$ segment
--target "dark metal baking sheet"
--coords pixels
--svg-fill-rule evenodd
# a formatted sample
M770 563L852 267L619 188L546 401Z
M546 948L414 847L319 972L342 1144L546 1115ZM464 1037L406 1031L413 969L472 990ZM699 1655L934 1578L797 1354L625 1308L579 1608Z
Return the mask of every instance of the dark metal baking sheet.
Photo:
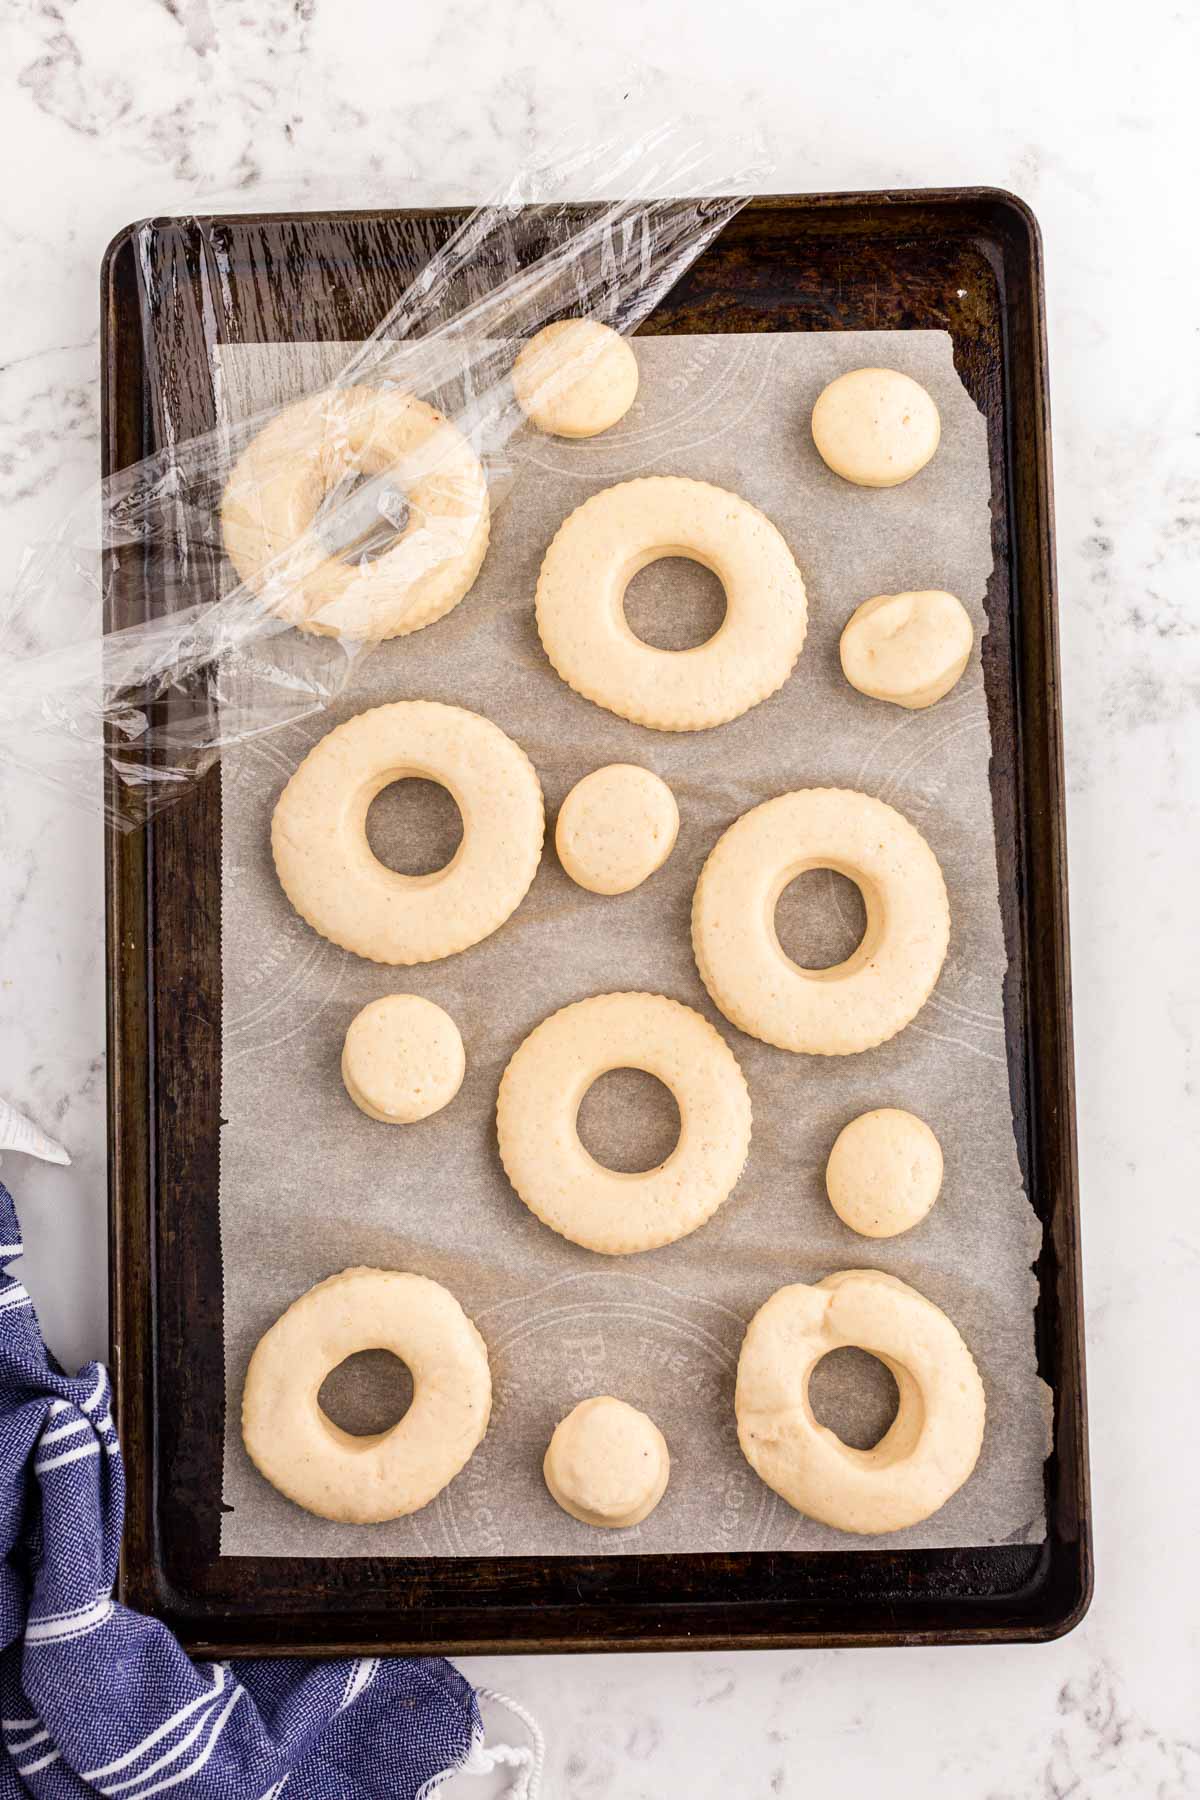
M215 773L137 832L108 832L108 905L112 1361L130 1493L120 1587L127 1602L161 1617L203 1654L659 1648L1045 1640L1073 1627L1090 1600L1091 1564L1050 450L1040 238L1022 202L989 189L763 198L739 213L646 322L645 333L938 328L951 332L959 375L987 418L993 478L994 565L984 646L1001 903L1011 963L1004 997L1010 1082L1026 1187L1045 1228L1036 1323L1039 1370L1055 1392L1055 1445L1046 1467L1046 1544L929 1551L553 1558L340 1560L219 1557L224 1381L218 1195L220 1056L220 785ZM126 229L109 248L102 270L104 471L110 473L212 424L209 342L360 338L372 329L459 215L409 212L150 221ZM113 585L114 622L155 609L153 569L126 560Z

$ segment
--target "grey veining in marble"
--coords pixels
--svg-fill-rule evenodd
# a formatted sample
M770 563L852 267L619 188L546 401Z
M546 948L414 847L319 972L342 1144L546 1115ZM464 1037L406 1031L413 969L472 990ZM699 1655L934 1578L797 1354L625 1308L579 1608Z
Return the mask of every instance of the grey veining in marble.
M1200 1474L1190 1379L1200 1238L1197 1222L1200 820L1200 452L1196 323L1200 242L1179 202L1197 147L1194 88L1200 14L1175 0L1149 0L1134 10L1016 0L1000 14L925 0L912 7L668 0L584 8L556 0L402 8L372 0L9 0L0 29L0 595L31 541L93 474L97 455L97 269L105 243L130 218L192 207L410 203L477 198L568 130L597 134L653 112L690 114L698 143L716 150L751 120L772 148L778 190L991 182L1029 198L1045 230L1053 388L1082 1172L1099 1585L1091 1615L1072 1637L1043 1649L468 1660L467 1672L519 1696L548 1726L552 1800L801 1796L820 1786L854 1797L952 1792L966 1800L1174 1800L1200 1793L1196 1603ZM102 888L98 824L0 770L0 1091L71 1148L69 1170L5 1159L30 1243L26 1274L55 1349L69 1363L103 1350L105 1221ZM446 1793L487 1800L489 1782L462 1780Z

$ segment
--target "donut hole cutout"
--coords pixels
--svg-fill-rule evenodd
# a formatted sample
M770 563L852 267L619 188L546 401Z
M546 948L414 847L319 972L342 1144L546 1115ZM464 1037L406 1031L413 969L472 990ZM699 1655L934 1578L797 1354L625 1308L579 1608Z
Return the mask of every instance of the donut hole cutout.
M392 549L410 521L408 500L385 472L373 473L361 468L348 473L323 495L309 527L324 554L350 564L373 561Z
M867 912L862 892L853 880L830 868L815 868L801 873L781 892L775 911L775 931L782 951L804 970L822 970L840 965L851 957L863 941L867 926Z
M577 1114L576 1127L582 1145L597 1163L616 1173L641 1174L659 1167L673 1152L680 1138L681 1122L677 1101L669 1088L655 1076L641 1070L622 1068L599 1076L585 1094Z
M437 782L415 777L400 777L380 792L369 807L366 822L367 843L377 860L397 873L415 877L439 872L453 860L462 841L464 827L461 813L450 791Z
M710 641L723 625L728 607L725 592L716 574L690 557L666 553L634 574L625 591L623 604L626 623L633 634L648 646L674 652L700 647Z
M387 1349L368 1349L350 1355L328 1373L318 1393L318 1403L322 1411L333 1424L352 1436L369 1437L387 1432L405 1416L413 1400L413 1380L407 1365Z
M817 1422L833 1431L846 1446L863 1451L871 1449L884 1437L895 1420L899 1407L899 1392L894 1376L884 1363L863 1349L848 1346L829 1351L814 1367L809 1381L809 1404Z

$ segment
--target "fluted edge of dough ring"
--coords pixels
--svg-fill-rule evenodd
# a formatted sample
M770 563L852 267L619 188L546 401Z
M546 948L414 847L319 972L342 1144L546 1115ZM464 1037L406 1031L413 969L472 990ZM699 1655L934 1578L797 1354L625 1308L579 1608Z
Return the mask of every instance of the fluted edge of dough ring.
M939 862L924 837L901 812L878 799L854 789L809 788L778 795L743 813L722 833L704 863L694 891L691 918L692 949L698 973L713 1002L731 1023L755 1039L795 1054L834 1056L858 1054L888 1041L912 1023L934 990L948 950L950 922L949 902ZM741 921L718 969L704 941L708 931L709 896L734 845L748 860L749 849L740 843L754 821L792 801L807 797L862 802L908 843L929 881L932 910L930 941L919 961L922 976L908 985L920 996L895 1007L875 1026L860 1025L843 1043L800 1041L802 1028L786 1032L763 1021L763 1001L748 1004L743 992L754 964L747 941L753 922ZM832 868L848 876L860 888L869 917L860 946L842 963L827 970L806 971L784 953L774 933L774 905L770 906L763 940L779 960L774 976L797 977L808 984L808 998L836 992L840 984L875 966L887 941L876 929L870 893L848 859L841 863L835 854L820 853L800 862L775 889L775 901L793 878L808 869ZM775 1012L783 1010L774 990L770 997Z
M436 961L473 947L506 923L527 895L540 863L545 833L544 801L537 773L525 751L494 722L468 709L431 701L396 701L363 711L328 731L307 753L282 791L272 814L272 854L279 881L292 907L321 937L366 960L393 967ZM350 779L360 818L323 816L345 802L337 753L388 715L417 715L476 734L486 747L489 782L506 766L530 812L525 842L517 843L510 877L482 920L454 927L445 903L445 887L468 856L475 856L467 794L458 792L429 756L416 751L412 768L386 757L373 769L368 758ZM452 794L463 817L463 837L458 850L444 868L416 878L398 874L374 857L366 840L365 821L372 800L391 782L406 775L435 781ZM395 899L420 892L432 894L433 947L383 943L364 921L362 896ZM306 829L292 822L302 797L315 787L318 806ZM322 904L321 891L338 872L332 905ZM511 825L514 795L501 789L500 800ZM482 881L496 883L495 862L479 871ZM334 759L327 780L324 764ZM346 858L355 864L347 877Z
M463 584L461 593L448 594L440 601L431 601L425 606L407 611L399 624L385 636L384 641L409 635L439 621L454 611L469 594L481 570L490 545L490 503L485 499L485 508L469 550L464 552L460 578Z
M509 1061L499 1084L496 1112L498 1154L512 1188L531 1213L562 1238L600 1254L626 1255L663 1247L699 1230L718 1210L739 1182L749 1151L752 1123L751 1095L739 1062L721 1034L696 1010L665 995L617 991L594 996L558 1009L528 1032ZM603 1207L604 1228L589 1232L570 1218L572 1205L579 1206L578 1195L553 1204L546 1194L547 1183L559 1179L560 1151L550 1143L554 1122L543 1105L535 1109L520 1086L529 1059L573 1018L617 1010L612 1003L638 1003L661 1014L668 1007L680 1026L714 1055L729 1116L719 1149L724 1151L719 1174L709 1168L705 1196L697 1203L696 1196L705 1184L678 1174L691 1162L689 1134L690 1098L683 1083L620 1048L610 1061L602 1054L573 1078L579 1089L563 1123L567 1151L590 1186L607 1189L613 1199L641 1200L656 1182L669 1190L656 1220L641 1220L636 1229L621 1225L612 1206ZM653 1074L671 1091L680 1113L680 1138L670 1155L654 1169L628 1174L608 1169L594 1160L579 1140L576 1123L579 1105L590 1086L604 1074L629 1067ZM560 1052L553 1071L560 1078L549 1094L569 1100L570 1074ZM700 1073L693 1053L687 1073L699 1087ZM532 1137L534 1146L522 1157L517 1152ZM521 1112L534 1114L527 1131ZM538 1101L545 1092L534 1087Z
M411 394L366 385L324 390L284 406L246 443L227 480L219 509L223 544L239 578L280 618L306 634L383 641L410 634L446 616L466 597L478 575L490 543L490 503L483 465L465 436L443 414ZM368 563L325 554L311 536L313 483L304 479L317 469L317 486L328 494L345 474L364 469L364 450L376 450L374 474L393 468L410 504L410 517L387 550ZM440 447L440 461L421 471L419 454L433 442ZM367 440L355 454L347 446L357 426ZM418 567L406 577L402 564L416 553ZM439 531L449 536L450 544L431 550Z
M543 650L561 680L579 696L629 721L655 731L674 732L705 730L732 722L779 691L790 677L802 652L807 630L807 602L802 575L783 534L761 510L737 494L710 483L672 476L641 477L605 488L574 509L562 523L543 556L535 601L535 618ZM682 489L704 495L711 509L733 502L745 522L751 521L778 562L778 574L792 589L795 617L781 657L758 681L747 681L734 700L715 706L669 705L659 697L647 704L628 697L615 703L612 684L597 681L580 670L555 642L556 632L548 626L546 596L560 560L566 561L585 515L611 505L613 495L633 496L635 491L671 489L676 497ZM662 674L671 666L664 659L698 656L734 632L735 597L725 576L695 552L695 546L675 542L668 533L667 543L653 543L654 553L631 567L617 602L622 621L624 588L641 568L672 556L682 556L709 568L721 582L726 597L726 617L712 638L691 650L665 651L644 643L625 627L630 642L643 650ZM775 596L769 609L774 624L780 628L786 623L782 599Z

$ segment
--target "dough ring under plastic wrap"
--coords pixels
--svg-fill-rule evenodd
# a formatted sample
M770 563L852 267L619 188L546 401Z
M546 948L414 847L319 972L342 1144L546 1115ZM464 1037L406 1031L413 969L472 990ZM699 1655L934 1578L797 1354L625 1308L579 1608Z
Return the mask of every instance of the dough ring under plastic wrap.
M540 1023L516 1050L500 1082L497 1117L500 1156L511 1184L529 1209L556 1233L586 1248L612 1255L642 1252L676 1241L701 1226L727 1198L739 1178L748 1153L751 1124L750 1096L739 1065L723 1039L699 1013L664 996L640 993L610 993L569 1005ZM597 1163L583 1146L575 1123L584 1094L601 1075L624 1067L650 1072L672 1091L680 1113L680 1132L676 1147L660 1166L641 1173L618 1173Z
M520 904L538 869L544 830L543 798L535 770L520 747L488 719L465 709L427 701L404 701L366 711L328 732L304 758L278 800L272 820L272 850L281 885L296 911L322 936L366 959L389 965L409 965L438 959L469 948L499 928ZM437 781L451 793L463 819L463 839L451 861L433 873L411 876L391 870L374 856L367 841L366 822L371 802L388 785L407 776Z
M321 1517L352 1523L377 1523L411 1513L428 1504L463 1468L486 1432L491 1406L491 1382L485 1342L454 1296L438 1283L413 1273L353 1268L324 1280L295 1301L261 1338L251 1358L243 1391L242 1428L247 1452L264 1477L296 1504ZM318 1397L325 1378L348 1357L368 1349L386 1349L405 1363L412 1375L413 1401L401 1420L382 1433L359 1436L342 1431L322 1410Z
M807 616L804 582L787 543L765 514L735 494L703 482L673 477L647 477L608 488L588 499L565 520L543 558L536 598L537 626L546 655L562 679L580 695L630 721L664 731L700 730L730 722L770 696L787 681L804 644ZM684 651L661 650L637 638L626 621L623 602L628 582L643 568L664 557L685 557L710 569L723 584L728 609L722 625L706 643Z
M985 1393L971 1353L950 1319L920 1293L890 1275L869 1269L832 1274L814 1286L797 1284L778 1289L750 1321L739 1358L735 1402L739 1442L748 1461L764 1481L800 1513L845 1531L870 1534L902 1530L931 1516L963 1485L974 1469L983 1442ZM891 1427L871 1450L855 1450L815 1419L808 1396L809 1379L818 1362L831 1351L853 1345L884 1362L898 1384L899 1408Z
M744 813L719 839L702 869L693 900L692 935L698 970L717 1007L739 1028L762 1041L793 1052L823 1055L851 1055L885 1042L911 1022L934 989L948 948L950 916L944 881L935 855L915 827L885 802L849 789L803 789L776 797ZM830 868L854 881L862 893L868 922L860 945L845 961L825 969L803 969L784 952L774 928L775 907L785 888L800 874L816 868Z
M378 641L413 632L444 616L464 598L479 573L489 542L490 510L485 473L471 445L439 412L413 396L393 390L358 386L323 391L286 407L250 441L231 473L222 499L221 518L225 548L242 581L263 599L270 610L305 632ZM373 558L331 555L312 526L322 504L344 482L361 477L386 476L401 490L407 514L389 548Z

